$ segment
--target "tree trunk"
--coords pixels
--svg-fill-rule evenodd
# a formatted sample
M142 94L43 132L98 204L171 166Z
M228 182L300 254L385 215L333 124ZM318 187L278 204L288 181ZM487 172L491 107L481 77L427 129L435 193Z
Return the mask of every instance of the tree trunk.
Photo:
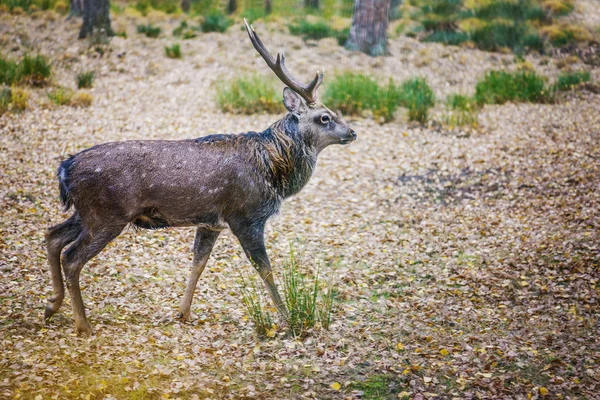
M345 46L350 50L359 51L374 56L388 55L387 31L389 20L390 0L356 0L354 8L353 18L348 41Z
M73 17L80 17L82 16L84 11L84 7L83 0L70 0L70 10L68 18L69 19Z
M181 7L182 11L183 11L187 13L189 12L191 4L191 1L189 0L181 0Z
M237 4L237 0L228 0L227 10L228 14L232 14L236 12L237 10L238 5Z
M83 23L79 33L79 39L95 36L114 36L114 33L111 27L110 14L109 0L83 0L84 4L84 8Z
M265 0L265 14L267 15L271 14L272 10L272 0Z
M318 9L319 7L319 0L304 0L304 7L307 8L314 9Z

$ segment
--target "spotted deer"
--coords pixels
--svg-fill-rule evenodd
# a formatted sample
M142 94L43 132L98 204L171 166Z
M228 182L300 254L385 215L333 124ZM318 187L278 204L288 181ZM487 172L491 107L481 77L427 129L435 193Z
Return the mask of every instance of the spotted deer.
M61 163L58 170L60 198L66 210L74 207L74 213L65 221L46 230L46 243L54 293L45 309L45 320L49 319L59 310L64 298L63 272L70 295L74 314L76 333L91 334L91 328L86 318L79 283L80 273L85 264L114 239L129 225L145 229L194 226L196 230L193 252L193 266L179 309L179 318L188 321L193 294L220 232L228 227L238 239L245 253L265 283L272 300L282 318L286 318L287 311L276 286L264 242L264 230L267 220L277 213L283 200L299 192L306 184L314 171L319 153L331 144L348 144L356 139L356 135L337 114L318 102L316 92L323 79L322 71L308 84L301 83L286 69L284 56L279 54L274 58L265 47L253 28L245 22L246 30L254 47L273 71L286 86L283 91L283 102L288 114L261 132L212 135L186 140L144 140L113 142L97 145L72 156Z

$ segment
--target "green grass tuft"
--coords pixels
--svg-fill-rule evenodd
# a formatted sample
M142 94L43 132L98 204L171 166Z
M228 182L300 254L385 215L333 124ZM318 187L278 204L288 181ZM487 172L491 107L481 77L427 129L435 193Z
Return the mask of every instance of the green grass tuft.
M152 38L156 38L160 35L161 29L160 27L156 27L151 24L146 24L148 25L138 25L137 28L137 32L141 34L145 34L147 37Z
M339 45L344 45L348 39L350 27L339 30L334 29L329 26L326 21L322 20L315 22L310 22L304 19L300 19L295 23L288 25L289 30L292 35L302 36L303 40L318 40L330 37L336 38Z
M459 94L455 94L448 97L446 104L451 111L444 117L444 122L452 128L459 126L467 126L476 127L478 124L478 111L479 107L474 98Z
M77 75L76 78L77 86L79 89L84 88L92 88L95 77L95 72L93 71L85 71L87 72L82 72Z
M0 91L0 115L10 111L12 112L17 111L17 112L25 110L28 106L28 94L25 90L18 88L2 88Z
M580 84L585 82L589 82L591 78L589 71L574 71L560 74L556 84L556 88L561 91L570 90L574 88Z
M398 97L397 88L391 80L386 87L380 87L374 78L364 75L347 72L336 77L326 88L324 95L324 102L331 108L335 110L339 109L342 113L350 115L358 115L364 110L368 110L372 111L375 118L384 122L388 122L392 120L395 112L398 107Z
M32 56L27 54L19 61L0 56L0 83L8 85L19 84L26 84L32 86L45 86L50 82L51 72L51 66L47 58L41 55Z
M283 298L289 314L287 322L287 333L294 337L301 337L306 335L308 331L318 326L326 330L330 328L333 303L333 292L331 287L322 290L323 283L320 279L318 272L312 276L302 274L299 269L299 264L292 248L288 260L284 266L280 288L283 293ZM263 337L274 337L277 329L270 314L275 310L266 306L270 300L262 295L262 284L256 286L255 279L246 279L242 276L239 280L242 299L257 334Z
M424 123L427 121L428 111L435 103L435 98L432 90L424 78L414 78L405 81L401 84L399 92L399 101L402 106L408 108L409 112L409 120Z
M220 11L214 11L205 16L204 20L200 25L202 32L218 32L222 33L226 31L233 23L233 21Z
M165 52L168 58L181 59L182 55L181 51L180 44L176 43L170 46L165 46Z
M545 87L545 79L534 72L526 71L510 72L499 70L487 72L483 80L479 81L476 86L476 92L475 97L476 101L479 105L488 104L502 104L509 101L532 102L546 102L551 101L551 91Z
M258 75L250 75L236 78L229 82L220 84L217 88L217 101L222 111L247 114L253 114L258 112L277 113L282 110L281 102L274 85L263 77Z
M61 105L66 105L70 104L74 94L72 90L67 88L59 87L47 93L48 98L55 104L60 106Z

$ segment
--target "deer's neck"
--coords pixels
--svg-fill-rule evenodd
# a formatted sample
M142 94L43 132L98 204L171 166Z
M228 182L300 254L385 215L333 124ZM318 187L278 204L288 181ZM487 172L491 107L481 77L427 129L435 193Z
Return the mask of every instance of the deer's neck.
M317 151L311 145L306 143L298 128L298 120L294 117L289 115L275 123L265 131L259 134L261 146L260 157L265 168L266 179L276 191L278 195L284 198L291 196L299 192L309 180L316 165L317 157Z

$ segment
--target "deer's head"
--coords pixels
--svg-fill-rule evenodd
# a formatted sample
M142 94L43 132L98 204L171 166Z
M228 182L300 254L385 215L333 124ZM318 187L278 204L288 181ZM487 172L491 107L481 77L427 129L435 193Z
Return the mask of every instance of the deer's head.
M297 118L300 131L304 137L312 142L319 152L326 147L332 144L348 144L355 140L357 136L353 129L347 126L340 113L333 112L317 100L317 90L323 80L324 72L318 72L313 80L307 85L301 82L291 75L285 65L285 55L277 53L276 60L265 47L253 28L244 20L247 32L254 47L281 81L287 86L283 92L283 103L290 114Z

